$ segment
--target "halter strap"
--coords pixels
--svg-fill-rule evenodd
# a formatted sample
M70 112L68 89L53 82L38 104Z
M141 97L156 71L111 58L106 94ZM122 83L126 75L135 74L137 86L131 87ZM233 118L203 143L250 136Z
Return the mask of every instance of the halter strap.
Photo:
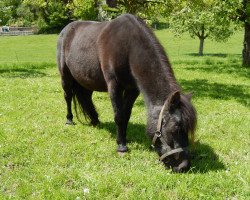
M167 150L164 154L160 156L159 160L162 161L167 157L173 154L178 153L185 151L189 150L188 149L187 147L181 148L172 149L167 143L163 137L162 138L162 133L161 128L162 130L163 113L166 106L168 102L168 100L166 100L163 106L159 115L157 126L157 131L156 131L152 140L152 146L153 148L155 144L157 140L157 139L161 139L160 140L166 149Z
M162 160L169 156L173 154L178 153L189 150L185 147L186 148L179 148L173 149L169 151L168 151L161 156L160 156L159 160L162 161L164 161Z

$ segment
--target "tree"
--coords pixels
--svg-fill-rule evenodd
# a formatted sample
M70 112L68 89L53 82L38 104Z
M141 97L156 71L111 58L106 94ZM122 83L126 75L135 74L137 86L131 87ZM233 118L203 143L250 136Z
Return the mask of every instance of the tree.
M250 66L250 1L248 0L243 0L242 5L243 3L243 6L241 12L240 20L244 22L244 40L243 45L242 58L242 62L243 66Z
M171 19L171 26L176 34L180 34L184 32L188 32L192 38L198 37L200 42L199 48L198 55L203 56L204 42L206 38L210 38L219 41L224 41L228 39L233 33L236 27L235 22L234 24L231 18L230 18L236 7L235 3L228 3L228 0L187 0L176 6L175 12L173 12Z

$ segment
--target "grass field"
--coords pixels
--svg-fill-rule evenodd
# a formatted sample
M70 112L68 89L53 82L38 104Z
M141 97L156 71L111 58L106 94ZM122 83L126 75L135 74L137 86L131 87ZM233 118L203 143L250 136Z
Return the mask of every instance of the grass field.
M196 135L196 144L192 149L193 158L191 170L185 174L174 174L164 168L155 152L150 150L150 142L145 135L146 114L142 97L136 101L128 129L128 136L130 152L122 157L116 153L115 128L110 100L106 93L94 93L94 100L102 123L97 129L87 125L65 126L65 105L55 60L56 35L42 35L10 37L0 37L0 199L134 199L233 199L250 199L250 160L249 156L250 144L250 78L249 69L241 67L242 33L237 33L226 43L217 43L210 41L205 41L204 57L195 56L198 49L198 40L191 39L186 35L180 38L174 38L172 34L165 30L155 32L167 51L178 81L186 92L193 91L193 102L198 112L198 125Z

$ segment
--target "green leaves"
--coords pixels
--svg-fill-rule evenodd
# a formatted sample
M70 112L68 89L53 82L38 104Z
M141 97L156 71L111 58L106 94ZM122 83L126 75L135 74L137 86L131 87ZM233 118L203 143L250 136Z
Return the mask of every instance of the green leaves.
M88 20L96 20L98 15L98 0L69 0L65 1L57 0L22 0L24 1L16 0L5 0L0 2L0 19L2 20L1 24L5 24L8 22L12 24L17 24L21 26L35 24L47 32L53 32L61 30L65 25L71 21L79 19ZM7 8L8 12L4 12ZM16 12L13 14L13 10Z
M116 6L115 10L111 10L111 9L107 7L103 7L103 8L107 13L112 18L123 13L129 13L134 14L141 17L141 18L146 19L152 21L161 19L163 17L167 17L172 9L172 1L174 0L169 1L163 0L117 0L116 2ZM116 13L115 14L115 15L112 14Z
M21 3L19 0L1 0L0 3L0 25L9 25L8 22L13 19L17 16L16 11L16 10Z
M88 20L96 20L98 15L98 10L97 1L91 0L73 0L72 3L69 4L69 7L72 13L73 13L73 17L77 19Z

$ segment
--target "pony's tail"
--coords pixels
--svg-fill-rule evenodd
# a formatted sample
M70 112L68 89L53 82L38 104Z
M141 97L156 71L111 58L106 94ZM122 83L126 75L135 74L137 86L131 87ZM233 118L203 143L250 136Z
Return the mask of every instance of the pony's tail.
M77 118L80 123L84 124L83 117L81 116L84 116L85 120L93 125L97 125L99 122L98 117L98 113L97 113L92 101L92 92L88 91L75 81L74 81L72 89L73 95L73 102L74 108L76 115Z

